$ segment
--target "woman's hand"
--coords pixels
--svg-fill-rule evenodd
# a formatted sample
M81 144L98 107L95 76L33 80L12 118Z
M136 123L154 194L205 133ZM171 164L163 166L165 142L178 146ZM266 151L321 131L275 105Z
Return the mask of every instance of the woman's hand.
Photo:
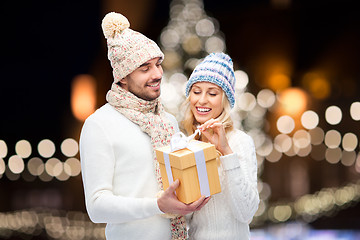
M211 143L215 145L216 149L222 153L222 155L227 155L233 153L228 143L228 141L226 137L225 130L221 122L217 120L213 119L210 119L200 126L198 128L202 133L208 140ZM210 128L213 131L209 131Z

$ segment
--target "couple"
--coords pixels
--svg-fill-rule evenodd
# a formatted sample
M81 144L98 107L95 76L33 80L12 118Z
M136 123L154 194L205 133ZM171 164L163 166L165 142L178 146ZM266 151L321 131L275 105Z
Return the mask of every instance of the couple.
M169 144L172 135L179 130L175 117L165 111L159 99L160 93L160 85L163 73L161 65L164 55L155 43L140 33L130 29L128 20L123 15L113 12L106 15L102 23L103 32L107 39L108 55L113 70L114 82L106 97L108 103L101 107L85 121L80 138L80 152L86 207L91 220L96 223L107 223L105 232L107 239L142 239L146 240L185 239L250 239L249 224L257 210L259 199L257 188L257 165L253 140L240 130L234 129L229 113L235 102L234 89L235 80L231 58L223 53L211 53L196 67L187 83L186 92L188 108L182 123L187 135L193 134L198 126L201 132L200 140L214 144L217 150L222 154L218 168L222 192L207 198L203 197L190 204L184 204L176 198L175 191L179 184L178 180L174 181L167 190L161 192L162 184L159 169L155 154L155 149Z

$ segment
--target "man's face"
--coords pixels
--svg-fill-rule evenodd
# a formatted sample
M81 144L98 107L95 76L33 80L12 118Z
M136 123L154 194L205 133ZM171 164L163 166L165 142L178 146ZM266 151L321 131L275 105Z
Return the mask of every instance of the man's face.
M149 101L154 100L160 96L160 85L163 73L163 70L161 66L161 58L155 58L146 62L139 67L130 74L124 78L120 80L121 86L126 90L132 93L139 98Z

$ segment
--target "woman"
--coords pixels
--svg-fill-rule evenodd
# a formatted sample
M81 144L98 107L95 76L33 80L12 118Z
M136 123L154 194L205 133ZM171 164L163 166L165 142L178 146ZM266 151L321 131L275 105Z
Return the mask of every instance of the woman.
M249 224L258 208L259 198L257 187L257 163L254 145L252 138L243 132L233 127L233 123L230 117L230 111L235 102L235 79L231 57L223 53L211 53L195 69L187 82L186 91L187 99L185 103L186 107L185 115L182 124L188 135L193 134L197 127L201 132L200 140L212 143L221 154L220 161L218 168L222 191L212 196L207 204L199 211L187 216L189 227L189 237L196 240L225 239L233 240L237 239L246 240L250 239Z

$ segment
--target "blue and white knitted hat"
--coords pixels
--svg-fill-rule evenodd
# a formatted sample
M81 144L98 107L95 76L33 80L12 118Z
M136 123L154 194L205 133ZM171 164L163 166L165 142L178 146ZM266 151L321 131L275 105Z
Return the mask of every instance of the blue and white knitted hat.
M198 65L196 67L192 73L187 83L185 92L187 98L193 84L197 82L209 82L217 85L222 88L226 95L229 101L232 109L235 103L235 81L236 81L234 72L232 59L225 53L211 53Z

